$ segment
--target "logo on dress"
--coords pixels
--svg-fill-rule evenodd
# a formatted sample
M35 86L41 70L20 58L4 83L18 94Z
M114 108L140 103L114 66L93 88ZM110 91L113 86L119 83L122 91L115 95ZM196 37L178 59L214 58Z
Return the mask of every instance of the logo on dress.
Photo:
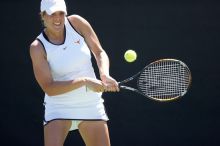
M66 50L67 47L64 47L63 50Z
M80 39L76 41L73 42L76 44L80 44Z

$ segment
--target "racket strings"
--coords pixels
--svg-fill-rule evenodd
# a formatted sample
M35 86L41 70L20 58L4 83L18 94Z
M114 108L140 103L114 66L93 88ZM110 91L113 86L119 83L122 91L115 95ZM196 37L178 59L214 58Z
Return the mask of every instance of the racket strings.
M153 98L160 100L166 100L181 96L185 93L188 87L190 81L189 80L189 73L186 67L178 62L170 61L160 61L162 62L157 62L152 64L145 69L141 74L138 81L138 86L141 91L146 95Z

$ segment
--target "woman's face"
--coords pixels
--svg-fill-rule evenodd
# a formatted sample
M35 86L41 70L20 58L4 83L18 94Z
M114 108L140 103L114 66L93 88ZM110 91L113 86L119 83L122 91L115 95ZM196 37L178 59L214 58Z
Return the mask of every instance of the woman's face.
M45 27L50 30L53 31L54 31L58 32L63 30L64 28L65 13L61 11L57 11L50 15L49 16L46 12L42 14L42 19L44 22Z

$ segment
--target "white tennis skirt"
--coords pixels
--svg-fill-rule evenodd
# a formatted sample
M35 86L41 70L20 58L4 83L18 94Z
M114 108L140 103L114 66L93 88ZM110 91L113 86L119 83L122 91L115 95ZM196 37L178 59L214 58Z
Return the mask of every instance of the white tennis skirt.
M44 124L45 125L51 121L56 120L71 120L75 121L92 120L102 120L106 121L109 120L105 110L104 104L104 100L102 98L100 93L97 93L92 91L88 91L83 87L76 90L71 91L64 94L53 96L51 96L45 95L44 106L45 107Z

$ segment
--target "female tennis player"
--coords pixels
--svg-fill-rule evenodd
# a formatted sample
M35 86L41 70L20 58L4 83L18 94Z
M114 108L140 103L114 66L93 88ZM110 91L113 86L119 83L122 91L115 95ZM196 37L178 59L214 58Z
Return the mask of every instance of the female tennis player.
M30 54L32 61L33 69L35 77L40 86L45 93L44 102L45 109L44 132L45 146L63 146L64 143L69 131L76 129L78 129L84 141L87 146L110 146L110 141L107 123L108 118L103 104L102 91L115 92L119 91L118 84L109 74L109 60L106 53L103 49L94 31L89 23L83 17L76 15L67 16L66 4L64 0L41 0L41 19L43 20L44 28L37 38L30 44ZM91 61L91 53L95 56L101 80L97 80Z

